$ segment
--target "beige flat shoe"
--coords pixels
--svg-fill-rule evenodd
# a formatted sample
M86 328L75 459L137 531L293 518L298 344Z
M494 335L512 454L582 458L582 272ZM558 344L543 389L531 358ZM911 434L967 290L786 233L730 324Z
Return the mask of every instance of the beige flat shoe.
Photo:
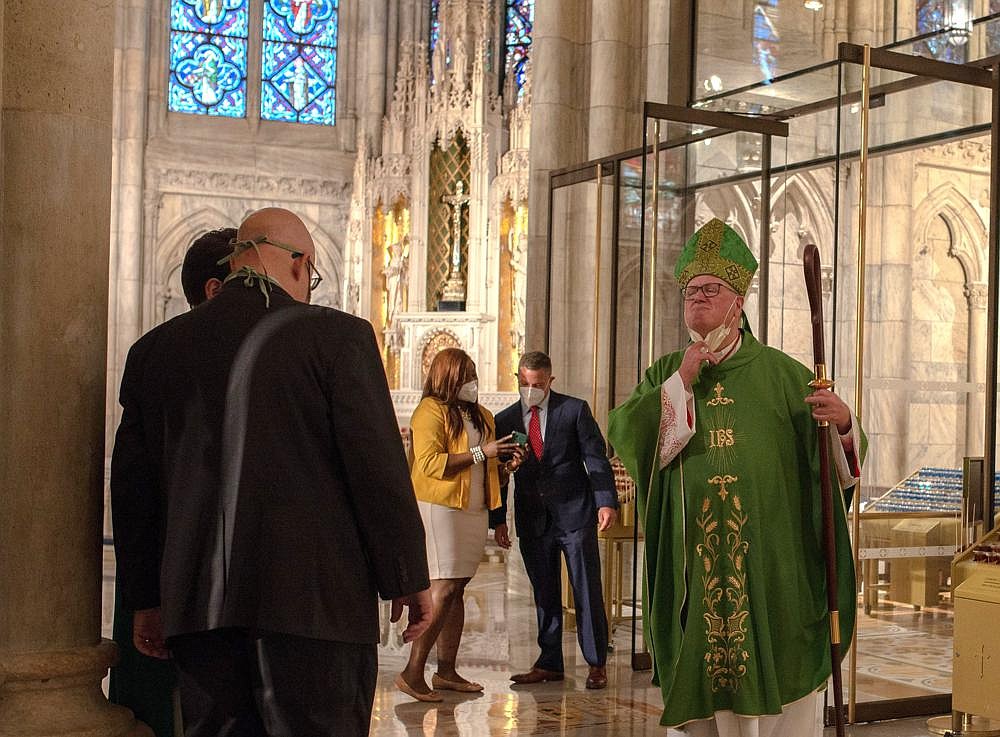
M448 680L435 673L432 676L432 687L435 689L456 691L457 692L471 693L480 692L484 689L483 685L475 682L470 682L454 681Z
M433 690L427 693L422 693L418 692L411 687L400 674L395 677L394 684L398 690L415 699L422 702L430 702L435 703L443 701L443 697Z

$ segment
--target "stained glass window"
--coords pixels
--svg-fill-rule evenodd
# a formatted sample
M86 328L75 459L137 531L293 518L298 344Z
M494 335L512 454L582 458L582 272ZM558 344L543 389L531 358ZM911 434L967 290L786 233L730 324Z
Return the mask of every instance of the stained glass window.
M335 124L336 103L335 90L338 24L338 0L266 0L264 4L261 88L261 118L268 120L328 125Z
M776 13L777 0L758 0L755 6L753 14L753 62L760 70L765 80L772 79L776 74L777 54L780 38L770 13Z
M171 0L170 71L168 90L169 109L178 112L243 118L246 114L246 85L248 18L247 0Z
M964 63L967 55L968 34L963 34L962 29L956 29L955 33L942 33L914 44L914 53L953 63ZM948 20L946 5L950 0L916 0L916 33L919 35L947 28Z
M986 55L991 56L1000 53L1000 19L996 20L990 21L986 24L986 44L987 46ZM990 0L988 14L992 15L1000 12L1000 0Z
M513 74L519 91L523 88L525 80L526 63L530 55L534 15L534 0L506 0L505 32L505 47L504 66L505 74Z
M432 52L440 36L440 19L439 14L440 4L440 0L431 0L430 5L430 24L429 51Z

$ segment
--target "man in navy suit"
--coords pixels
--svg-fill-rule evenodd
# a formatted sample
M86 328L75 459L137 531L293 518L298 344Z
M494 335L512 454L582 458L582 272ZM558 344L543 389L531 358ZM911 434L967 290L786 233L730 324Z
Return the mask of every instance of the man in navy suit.
M538 622L538 642L541 652L530 672L512 675L511 681L521 684L563 680L560 552L565 558L576 607L578 641L590 669L586 688L605 689L608 624L603 604L597 531L609 528L616 520L618 503L605 441L586 401L551 391L553 381L551 359L543 352L528 352L520 359L518 373L521 400L496 415L497 438L517 431L528 434L528 449L520 461L513 459L505 465L514 474L515 520L522 558L534 591ZM497 530L498 544L508 543L506 527L506 487L502 488L502 506L491 513L491 527Z

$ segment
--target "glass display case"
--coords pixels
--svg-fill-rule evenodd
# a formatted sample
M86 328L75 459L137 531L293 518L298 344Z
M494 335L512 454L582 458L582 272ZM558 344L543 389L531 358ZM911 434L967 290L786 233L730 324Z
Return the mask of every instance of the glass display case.
M651 361L686 344L681 298L671 272L682 244L700 225L717 216L742 235L761 264L744 306L750 328L758 339L813 367L809 308L802 273L802 250L811 243L819 247L828 362L838 392L861 419L870 447L850 512L858 585L856 637L843 666L845 698L853 722L951 710L953 609L951 561L992 525L998 499L984 481L996 473L997 299L998 278L997 75L982 64L932 59L917 41L883 50L840 43L837 61L702 100L688 108L645 102L641 147L550 174L550 241L547 346L577 395L590 397L603 427L609 410L626 399ZM983 37L969 48L984 49L992 20L971 29ZM970 473L969 459L978 459L978 473ZM628 570L643 570L640 558Z

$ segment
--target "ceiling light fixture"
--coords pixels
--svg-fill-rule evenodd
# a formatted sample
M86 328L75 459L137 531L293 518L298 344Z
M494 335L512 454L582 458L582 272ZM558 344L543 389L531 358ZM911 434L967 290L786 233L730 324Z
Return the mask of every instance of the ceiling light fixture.
M823 9L824 3L820 0L804 0L803 7L808 10L817 12Z
M721 92L723 88L723 83L721 79L718 75L713 74L708 78L703 81L703 86L706 91L711 92Z
M951 0L945 5L944 12L943 25L947 32L947 41L954 46L961 46L967 44L972 31L972 15L970 11L968 0Z

